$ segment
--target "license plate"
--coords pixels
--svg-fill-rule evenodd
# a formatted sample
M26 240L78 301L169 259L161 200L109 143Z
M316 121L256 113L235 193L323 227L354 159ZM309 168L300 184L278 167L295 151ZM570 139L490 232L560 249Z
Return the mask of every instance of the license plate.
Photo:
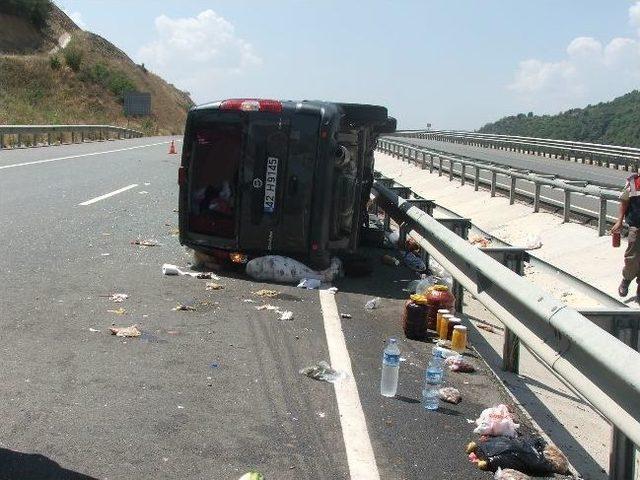
M275 209L278 165L278 158L272 157L268 157L266 167L264 202L264 211L268 213L273 213Z

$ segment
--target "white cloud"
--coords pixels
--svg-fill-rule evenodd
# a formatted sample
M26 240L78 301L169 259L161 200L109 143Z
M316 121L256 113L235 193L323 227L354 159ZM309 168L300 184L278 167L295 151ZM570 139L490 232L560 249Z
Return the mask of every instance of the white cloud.
M176 84L181 88L192 92L196 98L203 100L215 97L215 89L216 83L241 75L253 68L261 65L262 61L250 43L236 35L234 26L226 19L209 9L200 13L195 17L173 19L163 14L155 19L157 38L139 49L137 58L153 70Z
M605 44L591 37L577 37L567 46L565 58L554 62L531 59L520 62L509 89L517 95L522 107L532 108L546 112L551 112L608 99L640 87L640 38L616 37ZM640 37L640 0L629 8L629 23L638 29Z

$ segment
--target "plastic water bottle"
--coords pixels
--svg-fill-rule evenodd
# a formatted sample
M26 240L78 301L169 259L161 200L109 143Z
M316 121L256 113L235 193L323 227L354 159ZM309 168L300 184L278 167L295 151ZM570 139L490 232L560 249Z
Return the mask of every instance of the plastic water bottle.
M393 397L396 395L398 382L400 361L400 351L395 338L390 338L386 347L383 352L381 381L380 388L381 395L388 397Z
M433 384L425 383L425 385L422 394L422 404L425 409L433 411L438 409L440 404L439 391L441 384Z
M442 386L444 374L443 364L444 358L440 355L440 351L435 348L434 347L432 357L426 370L425 375L425 383L422 395L422 404L425 409L430 410L438 410L440 401L439 396L439 390Z
M426 383L431 384L442 384L444 375L443 364L444 359L438 355L433 355L425 373L425 379Z

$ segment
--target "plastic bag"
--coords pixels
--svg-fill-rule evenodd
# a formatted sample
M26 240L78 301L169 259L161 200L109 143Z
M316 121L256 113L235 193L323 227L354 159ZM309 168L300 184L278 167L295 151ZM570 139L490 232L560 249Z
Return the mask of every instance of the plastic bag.
M379 308L381 301L380 297L376 297L366 302L365 307L366 309L371 310Z
M456 404L460 403L462 399L460 392L456 388L450 387L443 387L438 392L440 399L444 401L449 403Z
M531 477L523 473L516 470L510 469L504 469L498 468L493 479L498 480L531 480Z
M555 466L545 458L544 451L546 444L541 438L530 440L499 436L497 437L483 437L477 442L472 442L467 448L467 453L474 453L477 459L476 465L483 470L497 471L498 468L515 470L532 475L544 476L555 472ZM502 471L503 478L508 478Z
M437 262L430 257L428 267L429 270L435 278L437 283L445 285L447 285L451 291L453 287L453 278L451 274L447 271Z
M497 406L485 409L475 421L477 426L473 433L481 435L497 436L516 437L516 431L520 425L514 422L512 415L504 403Z
M300 373L314 379L331 383L335 383L347 377L345 372L335 370L325 361L321 361L312 366L301 369Z
M524 240L524 245L521 247L528 250L538 249L541 248L543 244L540 236L535 234L529 234Z
M331 282L340 276L342 269L342 262L337 258L332 258L330 267L322 271L315 271L298 261L288 257L273 255L269 255L253 259L246 264L246 273L254 279L262 281L273 281L285 283L292 283L299 282L304 279L315 279L324 282Z
M457 354L454 356L450 356L443 361L443 365L448 366L451 371L465 373L471 373L475 371L475 366L461 355Z
M415 289L415 293L422 295L426 294L428 288L439 283L439 279L434 276L428 276L423 274L421 280L417 284Z
M299 288L312 289L316 289L320 287L322 282L318 279L312 278L313 279L305 278L296 286Z

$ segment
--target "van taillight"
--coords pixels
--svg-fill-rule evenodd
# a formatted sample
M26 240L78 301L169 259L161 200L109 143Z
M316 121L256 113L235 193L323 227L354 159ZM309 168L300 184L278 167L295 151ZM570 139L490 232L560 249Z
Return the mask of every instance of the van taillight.
M254 99L231 99L223 101L220 105L221 110L257 111L262 111L266 112L279 113L282 111L282 103L276 100Z
M186 173L186 169L184 166L180 166L178 170L178 185L182 186L186 184L186 179L187 177Z

